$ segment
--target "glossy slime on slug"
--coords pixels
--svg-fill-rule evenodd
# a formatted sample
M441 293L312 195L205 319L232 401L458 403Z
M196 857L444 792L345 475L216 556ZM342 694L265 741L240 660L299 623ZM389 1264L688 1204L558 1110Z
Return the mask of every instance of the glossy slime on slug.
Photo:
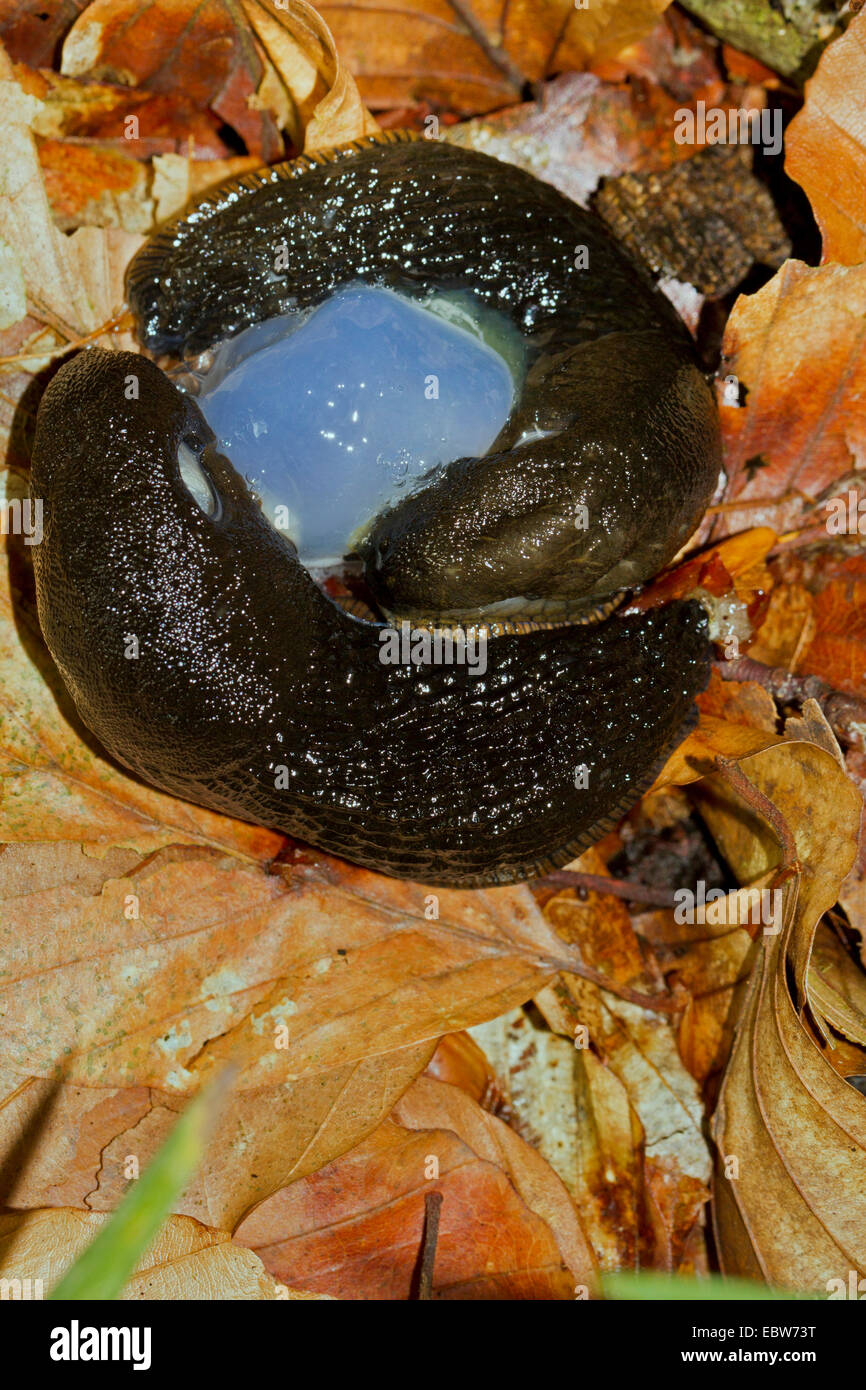
M476 885L514 881L566 862L624 813L693 717L693 698L707 678L706 622L699 604L676 603L637 618L490 639L483 676L459 666L393 666L380 661L379 629L341 613L315 585L290 542L271 527L241 478L221 454L196 402L140 355L84 352L57 373L39 408L32 491L46 500L45 538L35 557L40 620L52 654L84 720L113 756L165 791L296 836L373 869L436 883ZM651 576L670 559L696 524L718 477L719 445L714 403L677 316L591 217L527 174L480 155L432 143L385 138L266 171L218 191L151 241L133 262L128 284L142 339L153 352L196 353L262 320L324 302L339 286L361 281L412 294L466 289L510 318L527 343L527 379L507 423L484 458L455 460L375 520L363 550L370 584L386 611L460 618L541 607L583 618L614 592ZM204 476L204 494L195 501L180 471L191 456ZM289 270L273 273L274 245L289 246ZM589 248L589 271L576 268L575 250ZM137 637L138 659L126 658L127 633ZM591 519L586 531L573 524L583 506ZM138 378L138 399L126 398L128 377Z

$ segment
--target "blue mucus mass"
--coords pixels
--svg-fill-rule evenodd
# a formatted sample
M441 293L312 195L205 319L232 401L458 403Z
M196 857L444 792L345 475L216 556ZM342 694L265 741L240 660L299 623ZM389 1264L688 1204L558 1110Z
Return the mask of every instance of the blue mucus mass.
M402 496L431 469L457 458L485 455L509 417L517 387L507 359L491 346L460 304L439 304L435 312L419 302L387 289L358 285L338 292L308 315L291 314L254 326L221 346L202 381L198 402L225 455L254 489L271 524L293 540L307 565L326 565L344 556L382 508ZM506 350L513 366L518 356L506 341Z

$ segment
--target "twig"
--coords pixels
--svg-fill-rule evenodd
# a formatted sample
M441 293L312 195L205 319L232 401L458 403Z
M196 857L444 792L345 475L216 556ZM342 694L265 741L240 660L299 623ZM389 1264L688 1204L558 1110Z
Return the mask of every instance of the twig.
M0 367L7 367L31 360L39 360L43 358L52 358L74 349L82 348L107 333L116 331L121 328L128 313L127 309L121 309L96 329L86 335L77 337L52 348L45 348L0 357ZM49 325L53 331L58 331L53 325Z
M437 1190L425 1194L425 1214L417 1288L417 1300L430 1300L432 1296L434 1268L437 1248L440 1213L443 1200L442 1192Z
M793 835L787 821L778 808L745 774L737 763L719 754L715 760L716 771L744 802L770 825L779 840L782 850L782 859L778 867L772 883L773 888L801 872L802 867Z
M539 883L549 882L576 889L609 894L625 900L643 903L661 908L673 909L676 905L675 896L667 890L654 888L628 880L570 870L554 870L540 878Z
M845 744L866 751L864 732L866 728L866 701L856 696L836 690L821 678L813 675L799 676L782 667L770 667L747 656L713 663L720 678L727 680L756 682L782 703L800 705L808 699L816 700L834 731Z

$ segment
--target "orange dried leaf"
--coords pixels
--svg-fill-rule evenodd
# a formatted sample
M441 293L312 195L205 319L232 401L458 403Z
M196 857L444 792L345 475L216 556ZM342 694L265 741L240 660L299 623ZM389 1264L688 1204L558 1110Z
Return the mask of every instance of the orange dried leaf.
M240 1227L235 1238L259 1253L267 1268L281 1281L298 1284L297 1271L304 1270L304 1287L350 1299L405 1299L410 1297L423 1234L425 1193L438 1190L443 1196L434 1271L434 1299L574 1299L576 1284L588 1289L594 1278L594 1261L570 1197L555 1173L529 1145L457 1088L424 1076L408 1090L387 1122L356 1150L263 1203Z
M727 370L735 374L746 391L746 406L721 405L729 480L726 502L767 498L767 505L728 512L721 520L731 532L759 524L781 531L800 524L810 510L810 500L846 477L866 455L866 418L860 404L866 385L866 355L862 352L863 322L866 317L866 266L811 268L798 261L789 261L762 290L738 300L726 327L724 345ZM827 512L819 512L818 521L823 527Z
M571 0L408 0L361 0L351 6L324 0L318 7L333 32L338 47L358 81L363 98L375 110L426 104L468 115L510 105L519 100L524 86L557 72L586 67L590 59L612 57L650 31L666 6L667 0L603 0L578 10Z
M68 32L63 45L62 72L66 76L85 77L161 93L182 91L195 109L211 109L238 132L249 150L268 163L283 154L282 141L272 112L256 98L264 76L264 67L250 30L238 21L238 8L221 0L142 0L133 6L125 0L93 0Z
M851 266L866 261L866 221L862 193L866 170L866 116L861 98L866 82L866 13L855 14L845 32L825 49L814 74L806 84L804 105L791 123L786 134L786 172L804 188L823 236L822 260Z

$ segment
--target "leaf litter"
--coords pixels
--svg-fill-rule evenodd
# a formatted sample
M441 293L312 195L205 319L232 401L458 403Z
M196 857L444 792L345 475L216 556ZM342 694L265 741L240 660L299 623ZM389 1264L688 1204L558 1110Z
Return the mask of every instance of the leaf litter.
M522 164L608 216L660 273L691 284L692 326L709 353L706 323L724 325L718 389L725 434L726 492L659 593L686 593L697 583L747 611L754 634L746 652L722 652L695 730L626 821L571 867L571 881L475 892L442 891L433 917L424 886L394 882L147 789L104 758L78 722L38 634L27 548L8 535L0 623L4 675L0 700L0 1152L8 1156L0 1263L5 1278L38 1264L53 1283L129 1189L128 1157L144 1168L196 1089L230 1057L239 1073L205 1161L150 1255L123 1296L414 1298L431 1190L442 1196L430 1290L435 1298L570 1298L598 1295L598 1272L629 1268L727 1273L807 1290L865 1262L859 1175L866 1125L857 1078L866 1075L866 990L859 950L866 936L863 709L862 560L850 535L831 535L825 517L839 489L859 517L862 218L844 196L862 162L862 115L851 101L866 25L860 15L826 48L787 135L786 171L808 195L823 238L822 264L780 260L787 233L769 201L761 242L736 218L768 194L746 158L728 161L729 230L681 223L681 254L658 249L670 177L700 180L708 152L673 139L675 111L707 103L761 111L781 87L774 71L653 0L609 0L589 16L560 0L537 9L418 3L396 7L245 3L182 6L92 0L40 30L36 6L25 5L0 60L0 348L4 502L23 496L40 377L56 358L87 341L132 348L122 275L144 232L226 175L433 114L449 137ZM700 920L683 921L671 899L698 867L721 886ZM768 936L743 913L752 890L782 895L782 929ZM737 245L723 282L703 272ZM209 35L221 62L204 69L197 51ZM147 42L127 47L117 37L132 24ZM758 266L759 287L730 294Z

